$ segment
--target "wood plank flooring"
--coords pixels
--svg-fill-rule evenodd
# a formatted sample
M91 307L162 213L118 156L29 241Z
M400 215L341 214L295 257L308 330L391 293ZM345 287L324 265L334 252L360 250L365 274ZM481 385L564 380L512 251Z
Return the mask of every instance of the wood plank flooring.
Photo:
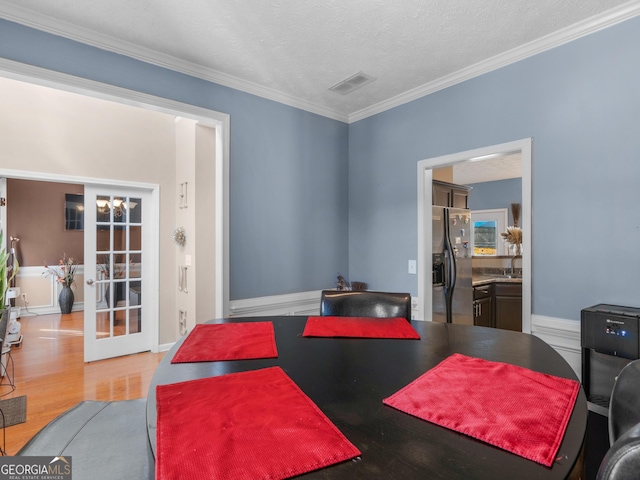
M11 354L15 366L13 375L16 388L12 394L10 386L0 385L1 400L23 395L27 395L27 422L5 428L3 440L0 429L0 445L8 455L14 455L24 444L53 418L83 400L98 400L103 401L145 398L153 374L164 353L144 353L89 363L83 362L83 312L75 312L65 315L59 314L21 317L23 340L22 346L11 348Z

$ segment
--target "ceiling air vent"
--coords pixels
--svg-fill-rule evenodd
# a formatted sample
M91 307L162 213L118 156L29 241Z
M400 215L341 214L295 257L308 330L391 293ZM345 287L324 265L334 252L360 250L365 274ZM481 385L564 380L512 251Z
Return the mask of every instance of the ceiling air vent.
M363 86L376 80L376 78L366 74L362 72L359 72L329 88L329 90L342 95L346 95Z

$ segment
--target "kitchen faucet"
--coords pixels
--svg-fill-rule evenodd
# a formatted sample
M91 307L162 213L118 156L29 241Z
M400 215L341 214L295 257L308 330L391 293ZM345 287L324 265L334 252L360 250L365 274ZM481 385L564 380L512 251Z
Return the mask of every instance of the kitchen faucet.
M515 265L517 258L521 258L521 255L514 255L511 260L511 275L515 275L516 274L515 269Z

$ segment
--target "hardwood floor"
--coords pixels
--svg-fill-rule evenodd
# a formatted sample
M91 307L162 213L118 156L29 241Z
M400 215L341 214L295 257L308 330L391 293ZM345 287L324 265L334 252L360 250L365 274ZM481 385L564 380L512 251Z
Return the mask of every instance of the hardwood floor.
M13 455L35 434L53 418L83 400L119 400L145 398L153 374L164 353L144 353L89 363L83 362L83 312L76 312L66 315L59 314L21 317L23 340L22 346L10 349L14 364L14 381L16 388L13 393L8 385L0 385L1 400L23 395L27 395L27 422L5 428L6 445L0 433L0 445L8 455Z

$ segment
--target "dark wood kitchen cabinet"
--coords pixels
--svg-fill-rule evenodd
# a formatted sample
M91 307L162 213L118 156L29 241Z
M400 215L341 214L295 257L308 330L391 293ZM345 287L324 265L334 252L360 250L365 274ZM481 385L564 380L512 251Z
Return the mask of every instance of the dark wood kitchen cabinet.
M471 188L463 185L453 184L436 180L432 180L432 204L435 206L441 206L459 208L468 209L468 196Z
M493 327L493 307L491 285L487 284L482 286L474 287L474 299L473 303L474 315L474 325L478 326Z
M494 283L494 325L497 328L522 332L522 283Z

